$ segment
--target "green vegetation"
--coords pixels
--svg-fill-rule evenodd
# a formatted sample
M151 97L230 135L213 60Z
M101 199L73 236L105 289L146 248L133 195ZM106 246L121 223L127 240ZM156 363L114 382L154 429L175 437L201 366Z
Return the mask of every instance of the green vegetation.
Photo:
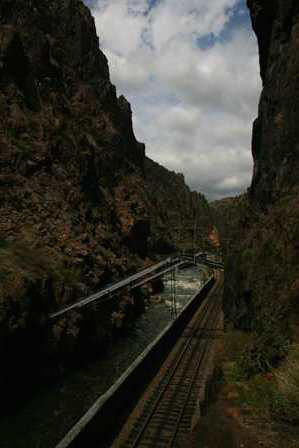
M270 418L278 422L282 421L293 425L299 423L299 347L294 345L287 359L280 368L276 369L271 373L265 375L261 374L256 375L247 381L244 380L238 383L238 387L240 404L242 404L250 407L262 415L266 415Z
M109 249L102 246L99 246L98 249L100 253L105 259L109 260L115 257L115 254Z
M23 140L24 141L17 141L16 144L18 151L19 152L28 157L32 155L32 146L30 143Z
M80 269L76 267L69 267L65 266L61 265L63 266L59 266L55 269L52 272L54 280L55 280L63 282L69 286L74 286L80 281L81 273Z
M80 281L81 272L78 268L70 265L66 257L61 257L59 259L51 249L38 247L34 244L34 240L29 239L27 240L14 242L0 241L0 264L1 268L0 275L0 299L10 296L17 300L25 297L27 289L33 284L37 282L42 287L42 282L48 279L52 279L57 285L62 283L66 286L73 287Z
M233 386L236 391L237 402L241 409L254 414L261 418L265 419L269 422L284 423L291 425L297 425L299 421L299 345L294 343L289 348L287 356L280 365L269 372L264 372L256 373L248 377L248 371L247 366L244 366L244 351L248 345L248 342L252 339L252 335L234 331L230 331L225 336L225 361L223 364L223 371L224 383Z
M4 239L0 240L0 250L8 247L9 243L7 240L2 240Z
M290 344L290 340L287 333L285 334L280 333L280 329L276 329L274 324L273 326L269 325L260 335L254 335L254 341L245 349L240 357L239 364L245 375L248 377L260 372L266 372L270 370L274 367L287 355Z

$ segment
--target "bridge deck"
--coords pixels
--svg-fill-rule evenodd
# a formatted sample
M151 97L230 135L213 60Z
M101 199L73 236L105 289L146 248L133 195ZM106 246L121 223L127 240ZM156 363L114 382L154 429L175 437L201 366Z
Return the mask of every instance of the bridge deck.
M207 254L199 252L191 256L187 254L174 257L169 257L163 261L155 264L141 271L113 284L105 287L98 292L80 300L57 311L49 315L50 320L57 318L72 310L81 308L98 300L108 296L124 288L132 289L141 286L146 283L165 274L170 271L182 266L188 262L204 264L212 268L219 269L223 269L223 264L219 262L215 262L206 258ZM149 275L155 273L154 275Z

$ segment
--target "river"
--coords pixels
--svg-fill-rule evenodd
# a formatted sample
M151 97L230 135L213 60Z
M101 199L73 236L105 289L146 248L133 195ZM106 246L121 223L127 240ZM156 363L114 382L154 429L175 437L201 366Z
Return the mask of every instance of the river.
M88 409L98 397L108 389L147 346L166 326L173 318L170 276L164 278L164 291L150 300L144 313L137 318L131 329L111 344L99 359L67 375L57 384L39 393L16 414L0 421L0 448L53 448L57 443ZM206 268L190 267L176 272L176 302L178 311L188 302L208 276Z

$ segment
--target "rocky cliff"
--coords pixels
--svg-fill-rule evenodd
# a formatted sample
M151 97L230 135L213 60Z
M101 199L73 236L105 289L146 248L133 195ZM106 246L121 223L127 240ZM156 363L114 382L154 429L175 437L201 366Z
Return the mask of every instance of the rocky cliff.
M254 170L252 184L247 194L232 201L229 205L226 215L228 219L224 227L226 236L232 241L226 261L225 306L227 321L233 323L235 327L252 331L252 340L244 352L243 364L248 373L267 369L276 364L284 355L292 338L293 330L298 324L299 272L298 258L299 254L299 207L298 168L299 158L298 133L299 81L298 75L299 61L299 9L298 2L281 0L272 1L260 0L248 0L253 26L258 38L263 89L260 101L258 117L253 126L253 136L252 149L254 161ZM225 209L224 201L215 206L219 210Z
M154 240L151 242L152 246L152 251L168 253L172 246L180 250L185 250L190 251L205 247L214 247L209 237L213 228L213 220L210 208L206 199L203 195L194 191L192 193L185 183L183 174L178 174L169 171L162 166L146 157L145 162L145 175L147 190L151 199L151 205L155 208L150 212L158 217L152 224Z
M285 194L294 186L298 185L299 151L298 141L299 135L299 130L297 125L299 109L299 85L298 80L299 58L299 4L293 0L278 0L272 1L248 0L248 4L251 14L253 28L257 36L259 46L261 75L263 83L263 89L259 105L259 112L253 128L253 142L252 147L254 162L254 172L252 181L251 192L259 202L266 203Z
M48 313L67 303L95 291L105 284L141 268L159 253L163 254L176 249L178 231L169 226L170 213L185 227L185 221L201 215L198 221L207 226L207 206L203 197L188 190L182 177L174 175L145 157L145 146L136 140L132 126L132 113L130 105L123 96L117 97L115 87L111 84L107 59L100 49L93 19L88 8L79 0L2 0L0 4L0 209L0 355L5 367L0 376L1 381L5 381L25 365L40 368L38 356L46 352L50 359L54 352L69 350L80 333L82 315L74 313L43 333ZM86 327L99 327L91 337L96 340L101 337L101 329L91 311ZM103 314L103 319L110 320L111 311ZM163 181L158 179L163 170ZM175 203L174 210L167 209Z
M244 204L248 205L247 197L244 195L234 197L230 197L214 201L210 203L210 209L218 231L220 236L221 245L221 249L224 256L227 256L239 239L240 227L242 227L240 220L242 215L241 210L244 209ZM246 215L243 215L246 221Z

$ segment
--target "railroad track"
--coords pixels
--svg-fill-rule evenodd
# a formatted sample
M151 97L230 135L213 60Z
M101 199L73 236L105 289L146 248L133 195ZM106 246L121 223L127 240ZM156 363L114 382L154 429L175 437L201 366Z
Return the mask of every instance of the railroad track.
M198 395L202 385L201 369L208 356L214 333L218 331L219 317L221 306L221 294L219 294L222 284L222 278L218 279L214 288L202 304L199 315L197 314L186 328L181 336L181 344L175 355L164 369L161 377L146 399L142 410L136 419L126 438L121 435L111 447L135 448L139 447L146 448L168 448L181 446L186 436L190 432L193 413L197 405Z

